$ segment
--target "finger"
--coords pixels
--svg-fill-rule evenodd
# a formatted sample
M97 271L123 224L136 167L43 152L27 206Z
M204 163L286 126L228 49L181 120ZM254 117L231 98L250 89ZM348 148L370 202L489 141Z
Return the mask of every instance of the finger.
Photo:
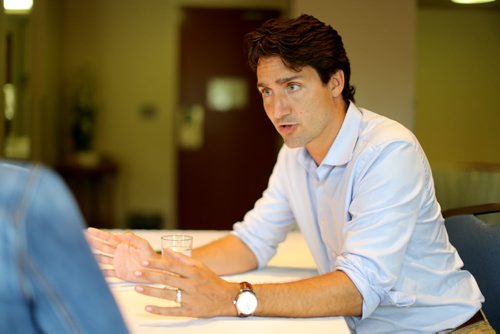
M146 311L150 313L159 315L168 316L188 316L187 309L188 308L180 306L178 307L163 307L152 305L147 305L145 308Z
M113 257L105 254L94 254L96 259L98 263L108 265L113 264Z
M195 269L197 265L197 260L193 259L182 254L179 254L171 251L165 254L167 256L152 258L142 262L142 266L158 270L166 271L177 274L181 276L190 277Z
M110 244L115 245L119 243L118 237L109 232L98 229L97 228L89 227L86 234L90 236L95 239L100 239L105 241Z
M128 231L118 236L121 241L126 241L137 248L147 250L148 252L156 254L156 253L151 246L147 240L140 237L132 232Z
M133 244L138 244L142 245L144 244L148 244L148 242L144 239L140 237L134 233L130 231L126 231L122 233L115 236L121 241L127 241L132 243Z
M92 237L88 238L87 239L89 243L92 248L99 251L103 253L112 254L114 253L116 249L116 245L112 245L100 239L96 239Z
M141 294L153 297L169 300L175 301L176 299L177 289L175 288L170 288L164 287L162 288L144 285L139 285L135 286L135 291Z
M102 269L103 274L105 277L109 277L118 278L114 269Z
M188 288L186 279L177 275L167 272L163 271L151 270L141 270L139 271L135 271L134 274L135 277L144 281L152 283L156 283L173 287L174 288L178 288L183 290L187 290Z
M190 264L193 262L193 258L178 252L173 251L172 249L166 248L162 251L164 251L164 256L174 259L179 262L182 263L186 264Z
M140 237L131 231L127 230L117 235L119 238L123 238L129 240L133 239L134 238L140 238Z

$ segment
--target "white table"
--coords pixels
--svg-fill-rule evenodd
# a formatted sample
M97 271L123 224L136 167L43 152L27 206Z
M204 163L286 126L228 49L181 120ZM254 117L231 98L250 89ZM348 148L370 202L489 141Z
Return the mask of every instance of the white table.
M129 328L131 333L148 334L172 332L181 334L186 333L232 333L254 334L277 333L297 334L316 333L350 333L345 321L342 317L304 318L275 318L253 317L246 318L228 317L220 317L209 319L202 319L179 317L167 317L150 314L143 309L148 304L174 306L173 302L146 296L136 293L133 288L134 284L114 281L110 281L111 288ZM242 274L226 276L223 278L232 281L248 281L252 283L269 282L284 282L312 276L316 274L315 265L304 240L299 232L291 232L285 242L280 245L276 255L266 268ZM194 248L227 234L227 231L164 231L142 230L133 232L148 240L155 249L160 249L160 236L164 234L180 233L194 235Z

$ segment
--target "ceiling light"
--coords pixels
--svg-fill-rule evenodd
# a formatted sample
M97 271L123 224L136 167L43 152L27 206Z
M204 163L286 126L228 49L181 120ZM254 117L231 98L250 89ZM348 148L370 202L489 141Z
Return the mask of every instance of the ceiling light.
M493 2L496 0L451 0L452 2L460 4L475 4L486 3Z
M3 4L5 12L5 13L10 14L24 14L29 13L33 5L33 0L3 0Z

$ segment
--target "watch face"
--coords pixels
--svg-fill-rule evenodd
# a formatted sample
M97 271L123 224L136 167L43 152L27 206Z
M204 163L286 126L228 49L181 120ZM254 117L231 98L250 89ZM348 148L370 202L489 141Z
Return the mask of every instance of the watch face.
M236 303L236 306L239 312L240 313L244 315L250 315L254 313L257 307L257 299L255 295L255 294L250 291L243 291L239 296Z

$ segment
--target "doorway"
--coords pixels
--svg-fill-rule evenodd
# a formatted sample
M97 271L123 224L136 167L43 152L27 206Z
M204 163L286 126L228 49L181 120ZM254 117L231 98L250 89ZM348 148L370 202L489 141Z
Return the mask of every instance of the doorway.
M237 9L184 7L182 11L180 59L180 109L177 128L178 198L178 228L183 229L207 229L224 230L231 229L234 223L241 220L246 212L250 210L265 189L276 159L279 138L263 109L260 95L255 87L256 77L247 64L244 35L253 30L269 19L280 16L280 11L267 9Z

